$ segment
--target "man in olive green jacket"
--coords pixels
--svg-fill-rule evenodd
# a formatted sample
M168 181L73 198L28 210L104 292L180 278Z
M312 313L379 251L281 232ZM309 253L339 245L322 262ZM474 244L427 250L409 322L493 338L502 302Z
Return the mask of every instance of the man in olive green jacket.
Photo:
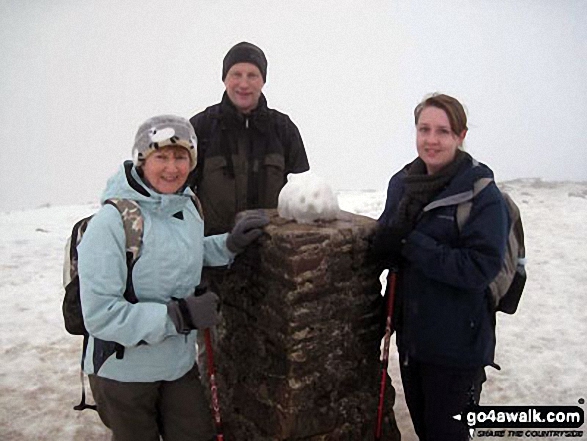
M267 61L262 50L253 44L243 42L232 47L226 55L223 62L222 78L226 89L220 103L209 107L190 119L198 138L198 165L190 180L190 184L201 201L205 218L205 235L211 235L230 231L234 223L235 214L243 210L259 208L276 208L279 192L285 184L289 173L300 173L309 170L307 155L298 129L288 116L268 107L262 89L266 82Z

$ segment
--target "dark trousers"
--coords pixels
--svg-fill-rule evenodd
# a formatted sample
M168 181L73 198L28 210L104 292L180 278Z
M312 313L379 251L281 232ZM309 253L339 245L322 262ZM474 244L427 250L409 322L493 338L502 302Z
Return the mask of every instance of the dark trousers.
M121 382L92 375L88 377L101 421L113 432L112 441L159 441L161 436L164 441L209 441L216 438L209 404L205 396L196 365L187 374L175 381L141 382Z
M400 369L406 402L416 433L421 441L457 441L469 439L468 427L462 422L455 420L453 416L461 413L468 404L473 401L478 404L481 392L482 384L486 379L483 367L468 369L455 368L417 362L412 359L406 364L402 357L400 361Z

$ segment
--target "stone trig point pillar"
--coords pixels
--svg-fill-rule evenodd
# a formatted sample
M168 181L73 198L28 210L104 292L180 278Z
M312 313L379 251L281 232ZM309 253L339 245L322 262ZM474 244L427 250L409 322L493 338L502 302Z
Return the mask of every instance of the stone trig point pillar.
M258 244L240 255L217 288L222 299L222 323L218 329L216 360L225 436L226 441L263 441L286 440L323 441L330 440L367 441L373 439L379 397L380 375L380 343L384 330L384 310L378 271L375 265L367 261L368 240L375 230L376 222L371 218L345 213L337 221L310 225L298 224L278 217L276 210L267 210L272 220ZM399 439L392 412L394 393L388 382L383 440Z

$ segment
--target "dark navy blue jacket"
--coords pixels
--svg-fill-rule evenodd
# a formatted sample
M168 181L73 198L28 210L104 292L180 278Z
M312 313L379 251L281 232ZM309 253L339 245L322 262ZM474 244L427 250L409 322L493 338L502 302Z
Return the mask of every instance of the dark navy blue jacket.
M487 291L489 283L499 272L505 251L509 218L503 198L494 181L473 198L473 183L481 177L493 177L493 172L486 166L467 159L449 184L424 210L414 230L408 235L402 252L404 259L398 277L394 318L397 332L398 348L402 356L433 364L456 367L479 367L493 364L495 347L495 316L488 303ZM391 225L396 215L398 204L404 192L404 177L408 171L404 168L390 179L385 209L379 220L380 225ZM470 216L460 232L456 222L456 209L458 204L473 199Z

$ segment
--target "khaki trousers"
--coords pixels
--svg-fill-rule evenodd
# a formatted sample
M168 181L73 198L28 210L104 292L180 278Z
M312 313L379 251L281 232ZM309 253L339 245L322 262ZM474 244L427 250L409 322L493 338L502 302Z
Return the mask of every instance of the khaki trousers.
M164 441L209 441L216 438L209 403L205 396L196 364L187 374L175 381L139 382L121 382L93 375L89 376L90 387L102 421L113 433L112 441L159 441L161 436Z

